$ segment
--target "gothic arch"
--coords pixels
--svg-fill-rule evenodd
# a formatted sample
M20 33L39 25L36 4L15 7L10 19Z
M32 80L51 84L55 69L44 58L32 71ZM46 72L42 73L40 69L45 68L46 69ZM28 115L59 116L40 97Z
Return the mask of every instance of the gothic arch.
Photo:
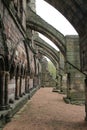
M85 30L86 32L86 25L85 27L87 20L86 21L87 7L87 1L81 0L77 1L79 0L72 0L68 1L64 0L56 0L58 1L54 0L44 0L47 2L59 11L60 11L60 13L64 15L73 26L77 31L79 34L79 35L83 35L81 34L85 35L83 34Z
M55 52L51 50L53 49L48 47L49 46L43 45L43 43L36 42L36 44L35 42L36 46L38 46L40 50L41 47L41 50L45 50L50 56L51 54L53 58L54 56L55 61L58 62L59 62L59 58L57 54L53 53ZM54 48L53 50L55 50Z
M29 27L29 29L37 31L41 33L50 39L60 50L63 54L64 56L65 54L65 38L63 34L62 34L53 27L46 22L39 16L35 13L28 7L27 22L27 30Z
M19 39L15 48L14 48L12 56L10 60L11 60L10 64L10 68L11 70L11 66L14 64L15 65L14 61L15 63L16 53L18 46L19 46L21 45L19 44L23 44L25 49L27 61L27 65L28 69L27 67L28 71L30 68L29 58L28 47L25 40L21 39L20 40ZM21 43L21 42L22 42L23 43Z
M58 64L54 58L55 57L51 57L53 56L51 55L44 50L38 50L40 54L41 54L49 58L56 68L57 67L57 63Z
M45 41L39 37L37 37L37 39L36 37L34 41L36 45L41 47L46 50L48 50L55 56L57 61L59 61L59 55L57 50L50 45Z

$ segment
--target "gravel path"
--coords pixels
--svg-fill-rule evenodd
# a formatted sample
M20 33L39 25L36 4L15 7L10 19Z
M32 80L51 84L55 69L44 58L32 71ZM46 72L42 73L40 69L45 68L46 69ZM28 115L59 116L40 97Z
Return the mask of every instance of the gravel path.
M58 94L59 93L54 93L52 92L52 88L42 88L31 98L33 99L29 100L27 104L13 117L12 121L5 126L4 130L87 130L87 124L84 120L85 116L85 110L84 106L80 106L72 105L64 103L63 98L64 95Z

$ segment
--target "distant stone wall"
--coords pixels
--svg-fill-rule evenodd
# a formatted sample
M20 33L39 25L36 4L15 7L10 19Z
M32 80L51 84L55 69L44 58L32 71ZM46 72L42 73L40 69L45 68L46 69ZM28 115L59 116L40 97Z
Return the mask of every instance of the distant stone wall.
M41 86L44 87L55 87L56 85L56 80L54 79L53 78L48 69L48 60L47 62L46 58L43 58L41 62L42 67L41 76Z

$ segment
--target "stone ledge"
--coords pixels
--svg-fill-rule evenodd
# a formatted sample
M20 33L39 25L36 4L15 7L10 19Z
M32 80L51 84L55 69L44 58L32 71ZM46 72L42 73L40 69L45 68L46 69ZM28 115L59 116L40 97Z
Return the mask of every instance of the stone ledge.
M40 87L37 87L33 89L30 91L30 99L32 97L39 88Z
M0 130L2 130L4 126L8 121L8 117L10 112L10 108L9 110L4 110L0 111Z
M20 110L23 106L35 93L39 88L40 87L35 87L37 88L32 89L29 93L20 98L19 100L15 100L14 104L10 104L10 109L8 110L0 111L0 130L2 130L4 126L7 122L11 121L11 119L14 115L14 114Z
M18 110L19 112L20 108L22 108L23 105L33 96L38 89L38 87L37 87L33 89L29 92L29 93L25 95L21 98L18 100L16 100L14 104L11 104L11 118Z
M54 88L53 88L52 92L56 92L60 94L66 94L66 91L65 90L61 90Z
M70 99L66 97L63 97L63 101L64 99L65 103L75 105L85 105L85 100L83 99Z

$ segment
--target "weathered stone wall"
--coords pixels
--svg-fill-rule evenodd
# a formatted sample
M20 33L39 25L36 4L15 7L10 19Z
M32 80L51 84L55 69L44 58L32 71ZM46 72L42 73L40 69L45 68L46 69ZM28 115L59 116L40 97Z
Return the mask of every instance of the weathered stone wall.
M56 80L54 79L53 78L48 69L48 62L46 58L43 58L41 62L41 67L42 65L41 69L42 67L41 76L41 86L44 87L55 87L56 85Z
M83 35L85 36L80 37L80 48L81 56L80 54L81 58L80 56L81 60L81 67L84 73L85 72L87 75L87 34Z
M22 34L17 26L17 25L12 18L8 11L2 3L0 3L1 7L0 10L0 14L3 19L3 23L5 28L5 31L4 29L6 36L6 41L8 49L9 55L8 53L9 59L9 61L11 61L11 64L10 62L9 64L9 65L13 64L12 61L11 60L12 58L13 57L14 59L13 61L15 60L17 64L25 64L23 65L27 64L27 61L25 49L23 41L24 38ZM15 100L15 89L16 85L15 82L15 78L13 75L12 79L10 74L8 85L8 95L9 101ZM24 91L23 88L25 86L22 85L22 91ZM15 57L14 57L13 56L14 52L15 50ZM16 50L14 49L17 48ZM19 45L21 46L18 46Z
M66 81L65 67L65 58L61 52L59 52L59 63L58 76L58 84L59 88L58 86L60 92L61 92L65 93L66 91L67 86Z
M66 36L66 64L67 80L67 91L68 89L67 93L68 91L67 95L68 95L70 99L71 97L73 101L75 97L76 100L76 98L79 99L84 98L84 75L79 71L80 69L80 52L79 41L79 37L77 36ZM76 66L79 70L78 70L74 67L72 65Z
M22 16L23 18L21 22L20 19L21 19L20 12L18 12L18 16L15 15L14 7L13 9L11 8L15 6L14 5L14 3L9 6L10 7L9 10L6 8L6 5L2 4L1 0L0 3L1 7L0 9L0 13L1 17L5 30L3 30L5 34L6 38L6 43L8 51L7 55L9 59L9 66L8 70L10 73L9 72L8 90L8 99L10 103L12 103L16 100L14 99L19 99L24 94L30 90L28 89L33 89L35 85L37 88L38 83L40 83L40 77L38 82L38 77L39 76L35 76L35 71L37 75L39 75L39 62L38 58L35 58L34 55L35 55L32 48L34 48L34 44L32 31L30 29L29 33L31 37L31 46L30 48L27 44L25 49L25 42L27 41L24 42L26 34L25 33L26 25L25 21L26 21L25 15L26 11L26 1L23 1L23 10L22 14L23 12ZM19 5L18 10L20 6L21 5ZM35 65L36 62L36 67ZM26 50L27 48L27 52Z

